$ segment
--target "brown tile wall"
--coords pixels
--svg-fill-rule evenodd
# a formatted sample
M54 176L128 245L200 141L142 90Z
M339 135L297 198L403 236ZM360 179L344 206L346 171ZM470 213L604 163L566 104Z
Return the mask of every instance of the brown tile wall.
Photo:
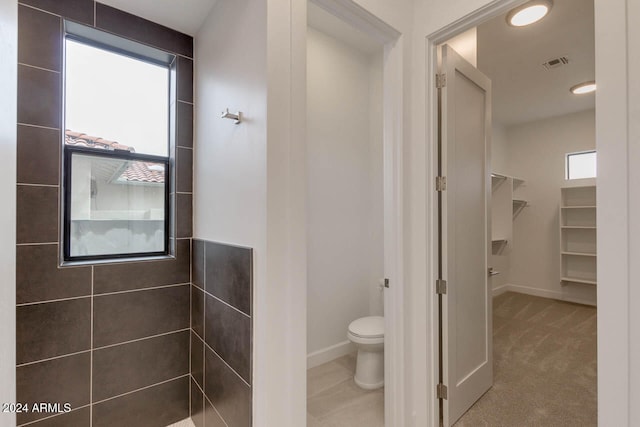
M198 345L199 336L191 331L191 276L193 104L193 39L189 36L90 0L19 0L17 195L17 398L19 402L71 403L73 410L67 414L27 413L18 415L18 425L34 422L32 427L164 426L188 417L191 409L204 415L204 403L201 399L190 405L189 395L201 389L191 379L192 372L201 385L204 381L204 349ZM62 71L63 19L73 20L158 48L177 55L175 82L178 97L172 98L171 111L175 112L175 136L171 138L171 153L175 182L171 189L175 211L175 259L59 267L59 226L62 102ZM200 297L201 310L195 313L204 318L204 299ZM196 357L190 357L191 344L198 350ZM189 370L194 360L202 369Z
M191 379L192 383L191 400L192 419L197 427L223 426L248 427L252 425L252 295L253 291L252 268L252 249L193 239L191 302Z

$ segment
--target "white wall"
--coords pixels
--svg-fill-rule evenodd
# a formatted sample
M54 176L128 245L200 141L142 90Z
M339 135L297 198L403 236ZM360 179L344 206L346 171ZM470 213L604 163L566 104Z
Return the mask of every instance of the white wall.
M585 111L509 127L507 131L508 147L508 172L525 180L516 198L525 199L530 203L514 220L513 229L514 236L510 254L511 268L508 277L508 282L514 285L542 291L542 295L554 298L596 304L596 289L592 286L570 284L560 285L560 255L559 216L560 188L566 184L565 175L565 153L595 149L595 110Z
M492 129L491 161L492 167L492 172L504 174L508 174L508 141L505 127L504 126L494 123Z
M194 179L194 237L248 246L256 249L256 271L263 271L265 241L266 205L266 44L264 37L266 32L265 3L261 1L239 0L217 2L195 38L195 106ZM237 126L230 120L220 118L220 113L227 108L232 112L241 111L245 120ZM256 281L264 277L257 274Z
M381 293L378 289L378 279L383 276L382 169L381 108L380 83L372 82L372 77L382 78L381 72L373 75L372 67L382 65L372 57L322 32L310 27L307 34L307 97L308 243L307 258L308 290L307 294L308 352L313 353L346 342L347 327L351 321L370 314L370 296L378 295L377 307L381 305ZM371 90L375 83L378 97Z
M462 57L475 67L477 64L477 27L474 27L446 41L446 43L450 46Z
M17 0L5 0L0 3L0 55L3 59L0 63L0 168L3 178L0 182L0 198L3 202L3 208L0 212L0 265L0 333L2 337L0 341L0 402L15 402L15 291L15 248L16 238L15 234L16 224L15 220L16 202L16 115L17 81L16 69L17 53ZM15 414L0 413L0 427L16 426Z
M254 355L252 387L255 425L278 425L267 420L269 411L276 412L280 409L277 404L270 404L276 395L285 395L287 382L282 373L282 364L287 364L287 348L279 338L282 332L268 317L269 310L280 310L284 303L274 282L267 285L267 103L267 1L241 0L218 0L195 37L195 50L194 209L194 237L250 247L254 249L253 300ZM220 118L220 113L227 108L244 113L243 122L237 126L230 120ZM272 372L280 376L279 381L268 377Z

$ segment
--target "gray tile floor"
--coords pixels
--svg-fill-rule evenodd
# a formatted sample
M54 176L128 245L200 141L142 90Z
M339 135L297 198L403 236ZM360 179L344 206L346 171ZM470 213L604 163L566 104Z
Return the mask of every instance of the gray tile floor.
M318 366L307 371L307 427L384 427L384 388L370 391L361 389L354 383L353 378L355 370L355 353L337 359L331 362Z

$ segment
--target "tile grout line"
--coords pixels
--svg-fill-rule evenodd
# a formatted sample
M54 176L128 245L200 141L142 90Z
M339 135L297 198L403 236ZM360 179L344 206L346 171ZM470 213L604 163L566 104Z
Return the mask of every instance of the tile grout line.
M17 187L18 186L33 187L40 187L55 188L59 188L59 185L55 184L44 184L30 183L26 183L16 182Z
M93 287L93 265L92 268L92 289L90 294L64 298L48 300L29 302L16 304L17 307L51 303L57 302L61 302L80 299L87 298L99 297L117 295L127 293L139 292L151 290L167 289L168 288L186 286L190 284L184 283L167 285L163 285L154 287L135 289L124 291L118 291L98 294L94 294Z
M206 400L211 406L214 410L218 416L222 421L226 427L229 427L226 421L219 412L216 407L206 395L206 394L203 393L203 399L207 399Z
M197 382L197 381L194 380L195 383L197 388L202 392L203 396L203 400L205 400L210 404L217 414L227 427L228 427L228 425L224 419L220 414L215 406L211 401L206 395L204 391ZM203 406L203 412L206 418L206 407Z
M207 347L228 367L239 379L251 389L252 389L252 386L241 376L235 371L235 369L230 366L220 354L219 354L210 346L205 341L204 344Z
M203 290L206 295L208 295L213 298L236 311L246 317L250 319L251 319L251 316L243 312L237 308L221 299L218 297L210 293L205 290Z
M190 329L189 338L189 373L190 377L189 384L189 417L192 418L192 398L193 400L192 391L191 381L192 375L192 355L193 347L192 349L193 319L193 297L193 271L193 240L191 240L189 274L190 272L189 282L190 280L189 289L189 331Z
M64 19L63 15L56 14L50 11L33 6L25 3L21 0L18 0L18 5L25 7L42 12L46 13L47 14L55 16L59 18Z
M34 361L27 362L19 364L16 365L16 368L26 367L27 366L36 364L55 360L78 355L87 353L91 351L90 349L86 349L88 350L84 350L80 351L52 357L47 358Z
M202 368L203 376L202 381L203 403L206 398L206 394L204 390L206 389L206 342L204 338L205 337L201 337L202 345ZM201 261L203 269L202 284L202 291L206 290L206 273L207 269L206 254L206 241L202 240L202 256ZM203 310L202 317L202 332L203 336L206 336L206 293L203 296L203 302L202 306ZM203 406L203 410L205 421L204 422L206 426L206 412Z
M58 245L58 242L45 242L37 243L33 242L35 243L16 243L16 246L33 246L52 245Z
M97 297L106 296L117 295L127 293L136 292L140 292L149 290L153 290L164 289L174 287L187 286L190 284L185 282L186 283L180 283L164 285L161 285L149 287L133 289L130 290L116 291L101 293L96 294Z
M20 66L23 66L48 72L57 74L61 74L61 71L58 71L46 68L28 64L26 63L18 62L16 63Z
M93 348L93 350L101 350L114 347L121 345L129 344L141 341L148 340L169 335L174 334L182 333L190 330L190 328L185 328L162 333L148 336L131 340L121 342L113 344L106 345Z
M94 274L94 266L91 266L91 322L90 329L91 327L90 349L90 388L89 392L90 394L90 409L89 407L90 415L89 426L92 427L93 423L93 361L94 339Z
M158 386L174 381L184 378L190 375L187 373L182 375L162 381L127 392L107 398L94 402L93 405L97 405L112 400L132 394L152 388Z
M61 131L61 128L59 128L44 126L32 124L27 123L17 122L17 125L20 126L32 127L37 128L50 130Z
M97 347L93 347L93 344L90 349L80 351L66 354L38 360L17 364L16 368L26 367L27 366L50 361L78 355L96 351L96 350L100 350L115 347L121 345L129 344L137 342L151 339L173 334L180 333L191 330L188 328L181 329L172 331L154 335L136 339L103 346Z
M40 304L44 304L60 302L70 301L87 298L92 298L92 294L86 294L88 295L84 295L73 297L63 298L50 300L31 302L22 303L18 303L17 302L16 307L23 307L36 305Z

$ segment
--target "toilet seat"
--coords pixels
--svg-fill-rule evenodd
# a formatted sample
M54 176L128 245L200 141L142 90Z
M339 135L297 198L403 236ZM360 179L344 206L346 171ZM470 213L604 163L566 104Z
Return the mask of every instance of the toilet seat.
M369 316L367 317L363 317L355 320L348 326L348 331L352 336L363 339L379 339L384 337L384 317L380 316Z

